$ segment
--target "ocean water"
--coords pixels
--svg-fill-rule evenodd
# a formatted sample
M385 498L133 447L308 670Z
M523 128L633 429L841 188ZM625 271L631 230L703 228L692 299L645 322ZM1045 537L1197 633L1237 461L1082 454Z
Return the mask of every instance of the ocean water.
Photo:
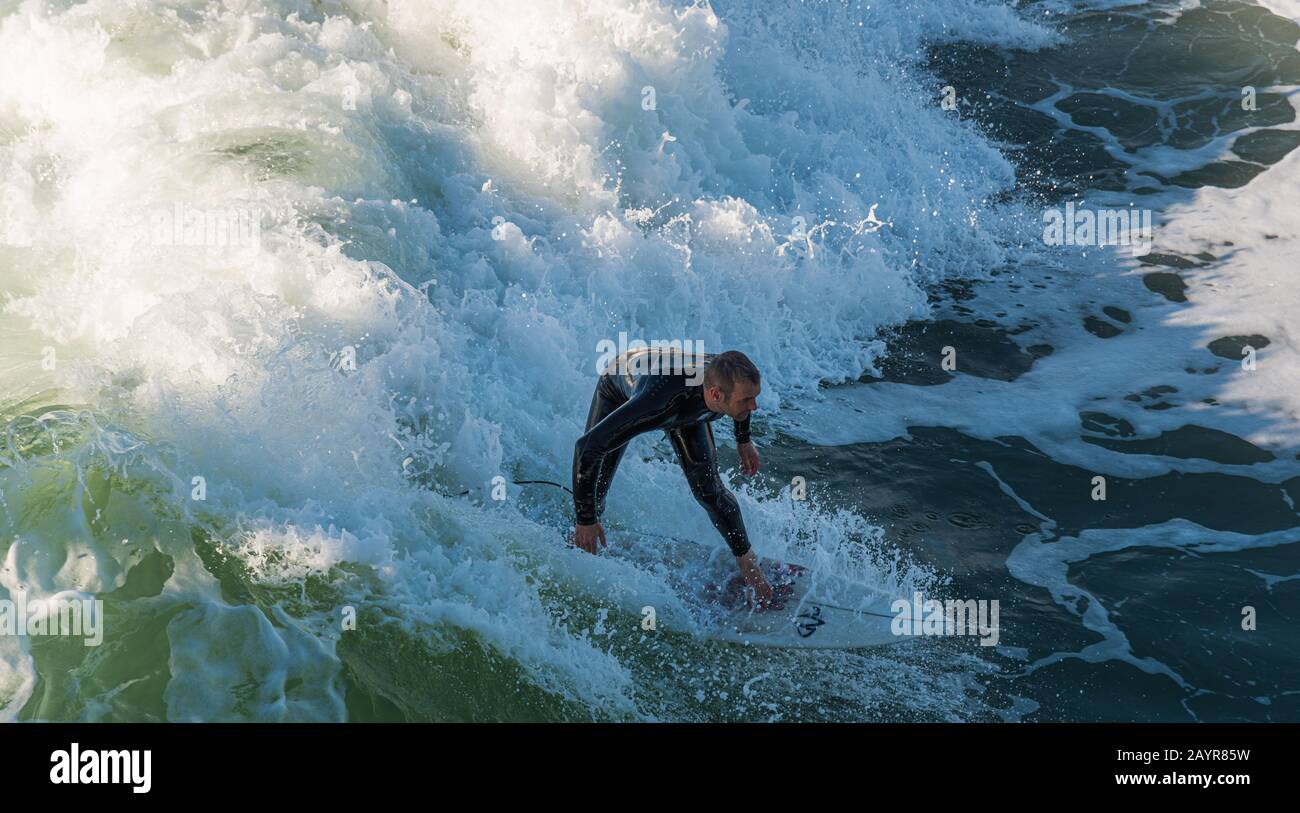
M810 2L251 0L149 2L0 0L0 600L100 599L104 641L0 634L0 720L1300 720L1300 365L1295 334L1300 9L1292 2ZM566 480L604 342L623 334L745 350L765 372L754 435L765 459L759 478L740 477L730 431L719 428L720 455L758 551L898 592L1000 601L1000 644L922 637L867 651L790 651L726 645L703 637L664 573L629 556L593 557L558 544L567 494L513 480ZM614 545L654 545L640 530L720 544L662 440L645 437L625 457L604 517ZM1065 206L1152 211L1153 240L1143 251L1045 243L1043 214ZM656 607L661 628L642 630L642 607ZM792 499L793 478L807 481L809 500Z

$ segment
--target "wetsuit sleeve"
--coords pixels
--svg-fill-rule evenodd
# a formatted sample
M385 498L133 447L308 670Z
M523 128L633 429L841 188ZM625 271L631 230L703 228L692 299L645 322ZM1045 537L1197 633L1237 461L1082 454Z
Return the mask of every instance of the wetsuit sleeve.
M750 419L748 416L742 421L734 421L734 429L735 439L738 445L751 442L750 431Z
M664 415L666 405L661 402L663 393L656 386L639 392L591 427L576 441L572 473L572 485L576 522L585 526L595 523L599 517L597 490L603 465L610 453L620 448L637 435L654 428Z

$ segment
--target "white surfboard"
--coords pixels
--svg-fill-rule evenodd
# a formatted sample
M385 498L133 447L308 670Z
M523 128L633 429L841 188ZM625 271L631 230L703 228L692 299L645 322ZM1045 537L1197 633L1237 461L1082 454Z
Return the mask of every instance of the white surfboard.
M789 648L859 648L897 643L906 636L894 635L892 624L896 614L889 611L892 600L888 595L864 586L841 581L829 592L826 578L817 581L809 570L800 566L760 559L765 576L781 596L775 606L760 612L752 611L745 597L743 582L738 573L722 586L713 583L705 584L700 597L715 606L717 622L708 634L711 638L748 644Z
M835 577L816 574L804 567L760 558L760 566L780 597L777 606L757 612L750 609L734 557L725 549L674 537L636 533L611 528L607 530L610 552L665 574L684 603L691 607L705 638L766 647L851 649L899 643L908 636L895 635L891 627L896 614L889 609L895 597L874 588Z

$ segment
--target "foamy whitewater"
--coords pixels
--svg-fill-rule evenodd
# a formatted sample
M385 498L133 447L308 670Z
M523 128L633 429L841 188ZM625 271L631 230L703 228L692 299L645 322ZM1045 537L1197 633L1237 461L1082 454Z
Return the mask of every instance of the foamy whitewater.
M1275 485L1300 474L1300 368L1295 337L1296 152L1241 189L1183 189L1145 202L1162 212L1154 251L1198 252L1210 227L1235 243L1234 263L1190 271L1190 281L1232 290L1179 309L1144 290L1136 260L1043 246L1041 208L1016 193L1017 171L997 140L941 106L929 54L957 43L1036 54L1068 39L1049 7L1020 9L987 0L903 0L894 3L340 0L178 0L152 3L0 1L0 598L96 597L105 601L105 644L0 636L0 720L713 719L1019 719L1042 704L982 678L1074 658L1177 672L1131 650L1097 598L1078 622L1103 640L1026 660L1014 646L992 661L964 643L919 641L864 652L759 650L703 640L663 571L560 546L567 494L513 480L564 481L589 405L600 341L631 337L701 340L708 351L742 348L765 373L756 439L832 447L904 439L913 425L949 427L981 441L1017 434L1059 463L1114 477L1227 471ZM951 281L981 281L977 311L1021 307L1056 351L1013 382L961 375L943 387L852 383L886 357L882 331L933 314L928 291ZM792 502L786 476L757 485L726 470L759 554L808 564L900 594L945 588L949 576L889 539L883 518L833 501ZM1194 423L1233 434L1274 455L1258 465L1113 451L1080 438L1079 413L1095 400L1151 437L1189 423L1182 411L1151 412L1122 396L1180 371L1215 337L1261 333L1272 341L1259 358L1284 376L1202 377L1179 390L1187 404L1214 397ZM605 526L719 542L662 440L645 438L627 455L609 499ZM1072 554L1037 549L1061 529L988 464L971 474L1043 518L1010 543L1004 571L1059 604L1079 600L1064 571ZM1284 533L1198 535L1173 519L1165 530L1134 529L1128 542L1075 533L1090 552L1153 544L1239 549L1297 541ZM194 245L170 226L193 211L253 213L238 245ZM1143 325L1099 349L1079 321L1090 299L1125 308ZM1177 173L1179 156L1156 144L1129 158L1141 168ZM1057 284L1010 293L1005 281L1046 268ZM657 636L639 632L644 605L672 622ZM1125 205L1089 192L1090 205Z

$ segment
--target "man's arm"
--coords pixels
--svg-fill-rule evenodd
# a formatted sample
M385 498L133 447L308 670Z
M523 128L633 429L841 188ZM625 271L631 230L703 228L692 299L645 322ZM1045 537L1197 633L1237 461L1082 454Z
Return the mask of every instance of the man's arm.
M743 444L751 442L750 431L750 419L747 415L743 421L740 420L734 421L734 432L737 445Z
M735 432L742 473L747 476L751 476L757 473L762 463L750 437L750 421L748 416L742 421L734 421Z

